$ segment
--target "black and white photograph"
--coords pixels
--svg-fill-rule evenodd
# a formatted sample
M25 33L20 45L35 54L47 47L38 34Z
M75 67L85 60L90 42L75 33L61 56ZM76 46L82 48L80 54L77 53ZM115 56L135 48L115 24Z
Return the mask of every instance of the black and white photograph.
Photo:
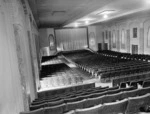
M0 114L150 114L150 0L0 0Z

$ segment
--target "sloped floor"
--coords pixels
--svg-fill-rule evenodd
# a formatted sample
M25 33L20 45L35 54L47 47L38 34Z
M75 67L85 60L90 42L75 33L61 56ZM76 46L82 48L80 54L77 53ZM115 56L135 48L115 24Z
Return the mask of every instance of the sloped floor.
M99 79L95 77L94 77L90 74L88 72L84 71L76 66L73 62L68 60L63 57L59 57L59 58L49 61L46 63L44 64L55 64L64 63L69 67L72 69L64 72L59 72L55 74L53 74L57 76L52 76L44 78L41 80L40 81L41 87L39 91L42 91L55 89L67 87L75 85L79 85L85 83L83 84L88 83L95 83L96 88L97 87L101 86L103 87L107 86L111 87L113 85L110 83L101 83Z

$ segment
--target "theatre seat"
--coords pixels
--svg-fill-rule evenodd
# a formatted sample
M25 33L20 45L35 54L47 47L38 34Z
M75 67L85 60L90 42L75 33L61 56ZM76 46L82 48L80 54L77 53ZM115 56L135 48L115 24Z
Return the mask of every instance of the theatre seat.
M66 111L72 111L70 110L80 109L84 108L84 106L86 99L83 100L74 102L67 103L66 106Z
M44 109L42 107L41 109L33 110L35 111L22 112L19 114L45 114L44 111Z
M121 83L120 86L120 88L126 88L126 83Z
M119 93L108 95L106 95L105 98L102 99L102 103L108 103L115 102L122 99L121 97L123 93L121 92Z
M129 91L137 89L136 87L131 87L127 88L121 88L119 89L123 92L124 91Z
M130 98L129 97L127 109L126 112L126 114L133 114L139 112L140 112L140 107L143 107L147 105L150 105L150 94L146 94L146 95L136 97Z
M47 106L47 103L44 103L36 105L31 105L30 107L30 111L36 110L42 108L43 108Z
M122 97L121 95L121 99L124 99L130 97L136 97L138 95L138 91L140 90L136 89L135 90L127 91L123 92Z
M103 105L103 108L99 109L99 114L125 114L126 108L127 108L128 100L129 99L125 99L123 100L111 103L107 103Z
M47 105L48 107L53 106L59 105L64 103L64 100L57 100L59 101L48 102Z
M91 94L87 95L84 95L78 97L81 99L86 99L91 97L93 95Z
M103 100L106 96L104 95L99 97L94 98L90 98L86 100L85 107L86 108L87 108L100 104L104 103L102 102Z
M63 100L67 103L70 102L72 102L78 101L79 98L77 97L73 97L75 98L68 98Z
M136 87L137 89L138 83L137 81L134 81L130 83L130 86Z
M150 80L146 81L144 81L143 85L144 89L146 87L150 87Z
M117 89L115 90L111 90L107 91L107 94L115 94L121 92L121 89Z
M39 101L34 101L30 104L33 105L37 105L42 104L46 102L45 100L37 100Z
M93 98L102 96L107 94L107 91L105 92L94 93L92 96L92 93L90 98Z
M146 88L139 89L138 94L140 96L144 95L148 93L150 93L150 87L146 87Z
M62 114L75 114L75 111L73 110L65 113Z
M61 114L66 111L66 104L65 103L57 106L50 107L46 107L45 109L45 113L43 114Z
M97 105L93 107L82 109L77 109L75 110L75 114L101 114L103 113L99 113L100 108L104 108L103 107L100 103L99 105Z

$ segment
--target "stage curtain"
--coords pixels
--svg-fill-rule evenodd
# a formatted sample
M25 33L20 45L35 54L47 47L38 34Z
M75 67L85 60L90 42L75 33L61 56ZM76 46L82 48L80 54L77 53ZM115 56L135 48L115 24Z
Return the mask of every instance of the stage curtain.
M77 50L87 48L87 29L85 28L77 28L73 29L59 29L55 30L56 36L57 48L58 52L59 50L64 51Z

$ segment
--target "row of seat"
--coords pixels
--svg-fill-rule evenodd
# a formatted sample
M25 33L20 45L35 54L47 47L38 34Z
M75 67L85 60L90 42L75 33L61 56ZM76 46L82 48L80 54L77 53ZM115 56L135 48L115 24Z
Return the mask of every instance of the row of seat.
M40 92L38 92L38 98L40 99L41 98L45 98L49 96L61 95L62 94L75 91L81 91L85 89L86 90L87 89L94 88L95 87L95 83L88 83L86 84L74 85L74 86L62 88L53 90L46 91Z
M111 103L106 103L102 105L100 104L96 106L90 107L92 108L81 109L77 109L73 111L71 111L67 113L64 114L135 114L133 113L138 114L136 113L140 112L140 108L147 105L150 105L150 94L148 94L146 95L140 96L126 99L119 101Z
M100 88L102 87L97 87L95 88L85 89L81 91L76 91L76 92L74 91L66 93L60 95L52 96L48 96L41 99L37 98L39 99L34 100L31 104L31 106L37 105L45 103L51 102L55 101L54 102L61 100L64 100L65 102L69 102L83 99L89 97L93 97L97 96L103 92L104 94L104 92L107 93L105 92L109 93L107 92L108 90L110 94L112 92L119 92L117 91L113 91L119 89L119 87L115 87L111 88L106 87ZM129 90L128 91L136 88L128 88L126 89L120 90L118 91L123 91L127 90L125 91ZM57 104L55 103L54 103L52 104Z
M140 88L150 87L150 77L149 79L145 80L147 79L141 80L132 81L130 82L131 81L121 83L120 86L122 88L126 88L128 86L133 86L137 88L139 87Z
M68 98L57 99L56 101L51 101L43 102L39 104L39 102L37 103L33 102L35 103L31 105L30 108L32 110L38 109L38 108L42 107L53 106L58 105L63 103L78 102L78 101L86 99L91 98L92 100L98 97L106 95L108 97L103 98L103 103L109 102L110 100L113 101L113 98L117 98L118 99L119 97L115 97L115 95L112 96L111 94L117 94L121 92L125 92L130 91L136 89L135 87L132 87L128 88L120 88L122 89L113 88L112 90L108 90L107 92L107 90L93 91L92 93L90 92L86 92L83 94L84 93L76 94L74 95L73 93L70 99L70 97ZM89 107L92 102L90 99L88 103L86 103L86 107ZM101 102L96 102L100 100L97 99L97 101L95 101L94 100L93 105L97 103L95 102L99 103ZM122 99L127 97L124 96L126 95L125 93L123 98L123 94L122 96ZM110 95L111 97L109 98L108 96ZM119 101L121 98L121 96L120 98Z
M77 60L75 61L81 69L85 70L85 71L89 72L93 75L95 76L99 76L102 78L100 79L108 80L108 79L110 80L114 78L126 75L138 73L146 72L150 70L150 64L146 62L127 61L125 62L126 61L119 63L121 64L117 63L117 65L113 64L109 58L109 57L102 59L103 57L95 55L95 56L92 57L92 56L82 59ZM106 62L105 60L106 58Z
M111 56L123 59L134 60L147 61L147 63L150 59L150 55L142 54L138 54L124 53L114 51L106 50L102 50L104 51L99 51L97 52L106 56Z
M98 54L91 52L87 50L77 50L79 51L68 52L60 53L62 54L66 57L70 59L75 62L78 66L79 67L84 70L90 73L94 76L99 77L104 80L101 81L109 81L113 79L114 78L126 75L138 73L146 72L150 70L150 64L146 62L140 61L136 61L125 59L118 58L116 55L116 57L112 56L108 56L107 54Z
M150 70L150 66L146 67L148 66L142 66L140 67L136 67L131 69L119 70L120 71L116 70L118 71L113 71L99 74L100 78L105 81L106 80L111 80L115 78L118 78L127 76L131 74L131 75L140 74L147 72L149 72Z
M106 91L118 89L120 87L116 87L110 88L108 86L106 87L98 87L94 88L94 87L92 88L87 86L87 87L86 89L81 89L80 86L78 86L77 89L78 89L77 91L73 89L75 88L70 88L70 90L65 92L66 93L56 94L58 95L53 95L47 94L47 96L43 96L42 98L35 99L31 104L31 105L38 104L42 103L55 101L63 99L71 98L70 100L67 101L71 101L72 98L72 100L75 98L73 97L79 96L91 94L95 93L104 92ZM79 90L80 88L81 90Z
M69 75L68 73L63 75L56 75L53 77L48 77L43 79L42 78L40 82L41 88L40 87L41 91L43 89L52 89L56 87L56 88L61 87L61 88L64 87L74 85L76 85L84 82L82 81L84 80L82 76L78 75L77 75L73 73L72 74L70 73L72 75Z
M121 89L116 88L111 90L108 90L112 88L97 88L97 91L95 88L89 89L81 89L79 86L78 91L72 89L68 91L64 90L57 92L55 93L57 94L53 94L47 93L40 96L42 97L38 99L33 102L30 107L34 111L28 112L38 114L38 112L45 114L50 114L48 113L55 114L62 114L72 110L71 113L76 114L85 114L90 114L105 113L109 114L116 113L135 113L139 111L139 107L146 105L150 105L146 102L150 102L149 97L150 88L134 89L138 87L133 84L136 87L126 88L119 88ZM69 52L65 53L63 53L63 55L72 60L82 69L85 70L94 75L100 76L101 74L101 78L106 78L104 79L115 77L123 77L129 75L141 74L146 72L149 71L149 63L141 61L134 61L130 59L120 58L114 55L100 54L90 53L92 52L81 50L83 51L78 51L70 53ZM141 101L145 101L141 103L137 101L133 103L130 98L131 97L142 99ZM34 109L38 109L39 108L43 108L39 111ZM134 106L136 107L132 107L132 105ZM45 72L47 73L46 69Z
M139 110L139 109L141 106L150 105L150 96L149 91L150 93L150 88L144 88L140 89L137 89L129 91L122 92L116 93L118 94L105 95L93 98L89 98L74 102L60 104L60 105L48 107L41 109L37 111L38 110L27 112L28 113L24 112L20 113L21 114L58 114L62 114L66 112L67 112L66 114L73 114L69 112L68 111L74 112L72 113L75 114L97 114L101 112L103 114L123 113L126 112L126 114L132 114L140 111ZM125 108L123 111L121 107L126 101L126 108L123 106ZM102 106L103 111L96 107L100 107ZM110 106L107 110L107 105L109 106L110 104ZM96 110L100 110L98 113ZM120 112L116 111L118 110L122 111ZM71 110L75 110L76 111L71 111ZM105 110L103 109L105 106ZM96 109L95 111L95 107ZM131 97L133 98L130 98Z
M60 58L54 58L54 59L47 61L50 63L57 62L56 64L52 64L42 65L42 68L40 74L40 85L39 90L42 91L43 91L56 88L60 88L73 85L76 85L80 83L84 83L83 82L86 78L87 76L89 79L90 75L90 74L86 72L83 72L81 69L77 68L71 68L67 65L64 63L63 62L66 59L63 60L59 59ZM60 60L62 61L62 63L59 63ZM53 60L55 59L55 61Z
M147 80L148 79L150 79L150 72L147 72L143 73L138 73L133 75L133 74L126 76L118 77L114 79L113 80L112 82L114 87L115 86L122 84L120 83L125 83L135 81L143 81L143 82ZM142 83L142 86L146 87L147 84Z

